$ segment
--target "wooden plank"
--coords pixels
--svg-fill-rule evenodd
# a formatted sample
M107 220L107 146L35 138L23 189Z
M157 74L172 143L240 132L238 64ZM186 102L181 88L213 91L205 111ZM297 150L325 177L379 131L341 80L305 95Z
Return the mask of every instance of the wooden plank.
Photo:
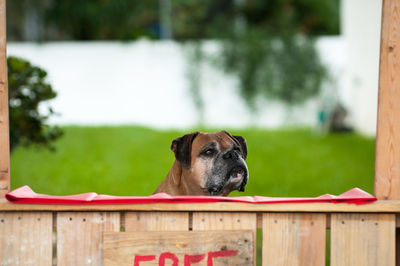
M142 231L187 231L189 223L189 214L186 212L127 212L125 215L125 232Z
M8 103L8 92L7 69L6 39L6 0L0 0L0 198L4 198L5 194L9 192L10 186L10 176L9 172L10 161L9 138L9 126Z
M194 212L193 215L193 220L192 225L193 231L216 230L251 230L253 234L253 239L256 240L257 222L257 213L241 213L233 212L229 213L225 212ZM256 258L256 246L254 242L253 249L253 256ZM256 263L256 259L254 260L254 266Z
M104 265L103 260L103 232L120 232L120 214L116 212L61 212L57 214L57 265L61 266L66 265Z
M263 242L262 255L263 261L262 265L283 265L287 266L306 265L325 265L326 216L323 214L275 213L265 213L263 216Z
M395 215L391 214L332 214L331 219L331 266L342 266L346 265L357 266L371 266L369 265L390 266L395 265Z
M167 255L170 259L166 259L166 265L191 265L188 260L192 259L192 263L199 266L212 265L236 265L240 266L249 265L253 265L253 233L250 231L207 231L199 232L184 231L180 232L138 232L104 233L104 251L105 265L110 266L139 265L134 263L141 256L146 256L149 261L140 265L164 265L162 258ZM209 263L211 259L213 263Z
M33 204L17 204L8 202L3 199L0 202L0 211L186 211L213 211L220 212L225 209L228 212L320 212L324 213L337 212L350 212L361 213L365 212L376 213L400 213L400 200L378 201L373 203L360 205L341 203L283 203L263 204L241 203L226 202L214 203L163 203L141 204L96 205L55 205Z
M381 41L380 58L379 84L378 107L377 135L376 142L375 178L374 191L378 199L395 200L400 199L400 148L400 115L399 117L400 109L400 66L398 63L400 55L400 1L383 0L382 7ZM396 253L400 255L400 238L397 238ZM397 261L397 265L400 265L399 255Z
M194 212L193 215L193 231L206 230L251 230L255 232L257 228L257 220L256 213L246 213L224 212Z
M52 214L47 212L27 212L23 213L17 212L10 212L6 213L2 212L0 214L0 265L35 265L52 266Z
M400 64L398 63L400 58L400 1L383 0L382 15L381 40L380 57L379 86L377 131L376 150L375 173L375 195L380 199L387 199L396 200L400 199L400 107Z

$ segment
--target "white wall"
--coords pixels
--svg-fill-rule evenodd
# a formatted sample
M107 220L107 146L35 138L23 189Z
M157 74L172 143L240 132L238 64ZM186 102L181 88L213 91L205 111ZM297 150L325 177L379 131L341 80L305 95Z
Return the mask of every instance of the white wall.
M381 19L382 0L342 0L341 13L342 33L347 43L347 48L345 52L347 59L345 62L347 66L347 70L344 77L344 86L342 98L346 105L351 108L351 116L354 127L368 136L376 134L377 108L378 82Z
M61 115L53 119L53 123L66 124L112 124L135 123L163 127L175 126L179 127L189 125L195 112L191 103L187 98L182 73L184 68L179 47L173 43L168 43L137 42L132 44L112 43L102 43L50 43L39 45L29 43L15 44L11 43L7 45L8 55L16 55L27 59L48 71L49 80L58 94L52 105Z
M36 44L30 43L8 43L8 54L23 57L48 71L50 82L59 95L51 104L61 115L52 119L52 123L65 124L125 124L134 123L162 128L194 126L197 122L197 114L189 94L185 74L186 59L181 45L171 41L154 42L143 40L130 43L106 42L95 42L81 43L77 42ZM238 127L249 126L276 127L289 124L308 125L316 125L318 102L314 100L295 110L295 115L288 121L286 110L282 104L274 102L263 102L264 107L257 117L251 116L244 104L240 99L237 92L237 80L233 77L227 76L211 66L205 66L202 82L202 91L205 102L205 125L223 127ZM328 55L325 59L334 69L342 67L344 57L340 55L344 47L341 38L324 38L317 44ZM215 50L215 43L209 43L208 47Z

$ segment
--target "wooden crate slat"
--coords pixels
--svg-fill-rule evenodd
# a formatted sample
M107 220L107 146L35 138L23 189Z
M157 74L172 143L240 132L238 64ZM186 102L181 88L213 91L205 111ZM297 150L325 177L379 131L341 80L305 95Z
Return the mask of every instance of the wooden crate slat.
M140 231L187 231L189 223L189 214L186 212L126 212L125 215L125 231L129 232Z
M57 214L57 266L82 265L104 265L103 258L103 232L120 232L120 213L116 212L61 212Z
M192 225L193 231L214 230L251 230L253 233L253 241L254 239L253 251L254 265L256 265L256 245L257 217L256 213L250 213L228 212L194 212L193 214Z
M262 250L263 261L262 265L285 265L289 266L304 265L325 265L326 215L322 214L277 213L263 213L263 246Z
M255 232L257 228L257 218L255 213L221 212L194 212L193 215L193 231L206 230L242 230L252 230Z
M360 265L367 266L377 265L382 266L395 266L395 215L391 214L344 214L332 214L331 219L331 266L345 266L347 265L356 266Z
M257 221L257 217L256 213L250 213L228 212L194 212L193 214L192 225L193 231L208 230L252 230L254 233L254 239L256 239Z
M48 212L10 212L6 213L2 212L0 214L0 265L35 265L52 266L52 214Z

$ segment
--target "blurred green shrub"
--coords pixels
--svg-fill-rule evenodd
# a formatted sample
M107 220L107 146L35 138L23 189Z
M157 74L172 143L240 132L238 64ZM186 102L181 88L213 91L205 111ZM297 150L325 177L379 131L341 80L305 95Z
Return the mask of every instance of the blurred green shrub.
M47 72L25 60L15 57L7 57L8 75L9 101L10 133L10 148L12 150L18 146L28 146L34 144L38 144L52 150L54 149L50 143L62 135L62 131L56 127L47 125L46 120L55 113L52 108L48 107L48 114L41 114L39 111L39 105L44 102L55 98L57 94L45 80Z
M321 85L327 75L326 69L320 60L314 45L314 39L300 34L294 34L278 36L272 36L268 33L261 32L257 29L249 29L239 37L232 37L224 40L219 58L219 61L224 70L237 76L239 80L239 89L245 101L252 110L257 108L255 100L258 96L262 96L268 99L276 99L290 105L300 104L319 93Z
M257 110L257 98L275 99L290 105L300 104L319 93L322 84L329 74L320 59L315 47L315 38L322 34L339 34L339 2L330 0L272 0L236 1L222 0L216 1L206 0L203 6L197 1L176 0L175 22L174 26L175 36L183 36L188 37L192 34L217 40L221 45L218 56L212 58L218 65L222 69L238 78L240 92L252 112ZM187 57L190 65L195 65L194 60L202 60L210 58L206 54ZM202 94L196 91L192 95L195 102L202 101L195 98ZM184 15L191 9L194 15L192 19ZM200 86L193 86L195 80L189 80L192 89ZM193 50L193 54L198 54L198 48ZM192 70L199 72L201 68Z

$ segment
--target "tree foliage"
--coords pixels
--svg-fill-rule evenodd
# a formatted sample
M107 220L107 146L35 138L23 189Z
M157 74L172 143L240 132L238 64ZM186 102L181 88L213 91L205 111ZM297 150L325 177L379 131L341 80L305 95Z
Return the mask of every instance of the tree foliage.
M19 0L7 2L7 14L12 14L7 16L7 34L9 40L20 41L26 40L31 41L77 40L87 41L88 40L134 40L142 37L146 37L155 39L159 36L158 9L158 0L148 0L144 1L130 0L93 0L71 1L47 0ZM27 36L27 25L29 25L28 30L32 28L36 30L36 37Z
M291 32L302 33L309 36L330 35L339 34L339 0L242 0L172 0L173 6L173 26L174 36L180 40L207 39L220 39L225 37L235 26L237 18L241 17L245 23L247 29L252 29L257 28L272 35L279 35Z
M50 1L50 5L46 9L46 23L56 28L63 34L64 38L80 40L107 40L111 39L128 40L133 40L143 36L151 38L157 38L159 29L158 22L158 1L154 0L139 1L125 0L86 0L77 2L75 1Z
M180 27L175 26L176 29L188 29L184 25L192 25L198 31L182 32L185 37L194 32L199 36L208 36L219 41L222 45L216 61L220 67L238 78L240 91L248 106L253 110L257 109L255 98L260 96L270 99L280 100L290 105L300 104L318 94L322 83L327 76L327 72L319 57L315 47L315 38L321 34L338 34L338 1L310 0L264 0L244 1L240 4L227 0L205 1L207 3L201 7L197 1L189 1L181 5L187 9L197 9L194 18L196 22L191 24L177 13L177 23L186 22Z
M51 85L46 82L47 73L42 69L36 66L31 65L28 61L15 57L8 57L7 61L8 71L9 105L10 127L10 146L12 150L18 146L28 146L33 144L37 144L52 149L51 142L61 136L62 132L59 128L47 125L46 121L54 112L51 107L47 108L48 113L44 114L40 113L39 108L40 104L56 97L56 92L53 90Z
M314 40L301 35L276 36L272 37L254 30L255 31L247 31L242 38L236 38L225 40L223 42L222 52L219 60L225 70L238 76L240 85L240 92L250 107L255 108L255 98L258 96L263 96L269 99L277 99L291 105L301 103L318 93L321 85L326 76L326 72L325 68L320 61L314 46Z
M160 20L160 0L92 0L70 1L48 0L19 0L7 2L7 34L9 40L22 41L26 40L26 25L36 24L38 36L34 40L44 41L65 40L134 40L141 37L159 38ZM265 31L279 34L290 27L293 31L314 35L330 35L339 33L339 0L205 0L169 0L172 7L172 29L174 38L178 40L194 40L216 38L220 38L223 33L234 25L234 20L238 15L243 17L249 27L263 27Z

